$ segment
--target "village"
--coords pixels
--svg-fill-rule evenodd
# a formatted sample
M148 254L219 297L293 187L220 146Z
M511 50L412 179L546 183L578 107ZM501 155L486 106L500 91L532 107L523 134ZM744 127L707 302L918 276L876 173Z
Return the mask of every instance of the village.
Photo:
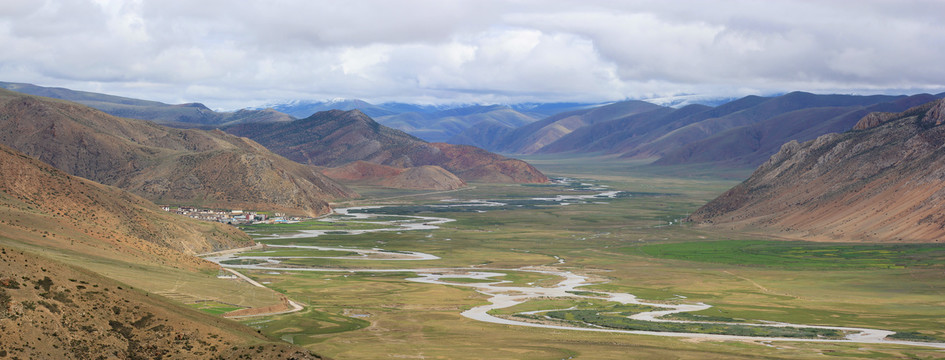
M166 205L162 205L161 209L165 211L174 213L196 219L208 221L219 222L233 225L244 224L260 224L289 223L301 221L303 219L299 217L289 217L282 213L274 213L270 214L265 212L233 210L203 209L185 206L173 207Z

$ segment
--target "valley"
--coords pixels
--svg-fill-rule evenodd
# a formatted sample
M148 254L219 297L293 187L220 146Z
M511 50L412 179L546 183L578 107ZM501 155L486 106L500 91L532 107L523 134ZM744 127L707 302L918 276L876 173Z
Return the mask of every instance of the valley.
M407 192L364 187L355 189L366 196L352 209L337 208L337 214L320 219L323 223L344 222L345 226L275 232L273 227L244 229L267 248L211 259L243 273L306 306L301 312L240 320L264 332L334 358L410 357L447 358L624 358L630 352L634 357L729 358L805 358L821 355L888 357L941 357L944 336L940 303L945 283L939 276L945 256L936 244L920 245L902 253L893 248L857 249L841 244L786 242L774 237L714 229L708 231L679 220L734 182L711 177L688 179L625 169L626 163L601 160L592 167L583 161L558 161L542 171L575 180L544 185L476 184L473 189L443 193ZM739 253L738 242L776 249L790 246L790 251L864 253L865 264L825 269L816 261L755 261ZM763 332L782 327L826 331L805 340L789 339L776 335L734 335L747 329ZM594 325L618 315L630 317L630 325ZM668 324L685 330L656 330L654 324ZM722 239L736 246L715 248L710 245ZM927 261L911 261L916 253L926 254ZM698 246L714 248L715 252L705 256ZM884 254L886 261L872 260L877 252ZM227 264L227 259L254 260Z
M945 74L939 60L945 57L945 1L743 0L610 1L514 0L201 1L5 0L0 5L0 248L0 360L49 359L213 360L496 359L552 360L645 359L945 359Z

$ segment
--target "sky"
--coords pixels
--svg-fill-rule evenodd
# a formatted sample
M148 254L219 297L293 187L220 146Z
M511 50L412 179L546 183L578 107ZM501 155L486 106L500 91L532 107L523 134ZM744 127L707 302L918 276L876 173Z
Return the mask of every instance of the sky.
M425 104L552 102L600 102L630 99L663 99L684 96L724 98L800 91L853 94L904 94L945 92L945 1L873 0L762 0L740 1L676 0L643 1L545 0L498 1L480 0L198 0L2 0L0 8L0 80L97 92L172 103L201 102L212 108L230 110L296 100L361 99L378 104L391 101Z

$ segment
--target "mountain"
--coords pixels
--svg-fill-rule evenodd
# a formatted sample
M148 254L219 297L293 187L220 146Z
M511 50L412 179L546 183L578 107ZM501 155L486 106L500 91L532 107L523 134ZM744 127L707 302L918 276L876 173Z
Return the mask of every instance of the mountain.
M395 103L378 105L372 104L362 100L354 99L339 99L330 101L295 101L287 103L270 105L271 109L288 114L297 118L305 118L317 112L333 110L358 110L372 117L377 117L393 115L409 112L420 112L433 111L434 107Z
M502 182L547 182L547 178L536 169L522 161L503 157L474 147L437 143L429 143L400 131L381 125L358 110L345 111L333 110L317 113L307 118L288 123L273 123L241 124L225 127L225 131L240 136L247 136L279 154L298 162L325 167L336 167L360 160L372 163L403 168L430 165L439 166L467 181Z
M335 180L358 184L375 185L393 188L423 190L455 190L466 186L465 182L457 176L438 166L431 165L407 168L400 168L361 161L357 161L335 168L327 168L322 171L325 175Z
M497 146L487 148L488 150L524 154L536 153L543 147L554 142L575 130L585 126L659 109L660 106L645 102L636 100L615 103L588 109L577 110L558 114L530 124L520 127L509 133L500 140L491 142ZM462 133L467 138L474 139L478 137L468 133ZM489 144L477 144L475 146L484 146Z
M756 167L777 151L781 145L791 140L806 141L827 133L845 131L867 114L874 111L901 111L936 98L927 94L908 96L889 96L819 95L801 92L794 92L774 97L749 96L715 107L703 105L690 105L676 109L664 107L580 126L552 142L528 151L544 154L571 153L592 153L616 155L624 158L655 159L654 166L704 163L729 168L749 168ZM509 138L522 135L523 127L510 134L507 130L488 128L480 131L494 131ZM494 147L511 151L507 142ZM547 123L564 115L558 115L538 123ZM467 143L477 143L458 138L455 140Z
M700 140L691 142L666 152L653 164L666 165L689 163L722 162L734 167L756 167L777 152L782 144L792 140L802 142L811 140L823 134L846 131L867 114L877 111L893 111L898 112L936 99L932 95L922 94L908 97L897 97L889 101L866 106L839 106L815 107L792 111L749 125L729 129Z
M496 105L438 106L397 103L385 103L378 105L355 99L344 99L331 101L296 101L283 104L271 105L273 109L301 118L307 117L317 112L333 110L359 110L381 124L407 133L430 142L444 142L466 129L478 126L477 124L488 121L496 122L514 128L533 122L538 117L517 112L513 107L527 108L532 109L534 114L556 108L555 104L526 104L514 106ZM569 105L562 105L557 108L569 108Z
M805 143L789 142L755 171L751 177L693 213L689 219L699 223L738 228L759 229L788 237L814 240L938 242L945 236L945 216L941 211L945 203L945 131L945 100L940 99L899 113L871 113L861 119L850 132L826 134Z
M446 142L453 144L477 146L486 149L498 149L504 142L514 131L516 128L499 122L486 120L478 123L470 127L455 135Z
M327 200L353 196L353 193L309 167L291 161L275 154L251 140L230 135L221 131L185 130L164 127L148 121L118 118L81 105L64 101L19 94L3 90L0 94L0 142L8 145L74 175L122 188L159 203L192 204L217 208L262 209L318 216L329 211Z
M193 254L249 245L253 243L248 236L230 226L193 220L165 212L149 201L116 188L103 185L81 178L73 176L6 146L0 145L0 216L0 236L46 248L63 248L87 255L126 260L133 259L137 263L169 264L189 268L208 268L211 263L195 258Z
M119 189L73 176L6 146L0 144L0 265L0 339L0 357L42 359L88 359L106 354L120 358L228 358L246 356L257 358L276 358L288 353L301 358L314 359L319 357L295 346L258 335L254 329L169 302L162 297L143 292L89 270L60 263L55 258L77 264L112 264L123 271L138 271L142 268L173 268L178 273L202 273L216 269L218 265L196 258L193 254L252 245L252 239L232 226L195 220L166 212L144 199Z
M232 112L216 112L199 103L194 103L174 105L153 101L135 99L117 96L53 87L44 87L31 84L20 83L0 82L0 87L22 93L71 101L85 105L115 116L129 118L147 120L179 127L187 127L205 125L221 125L246 122L279 122L295 120L292 116L270 109L251 110L247 109Z
M556 103L521 103L508 105L514 110L518 112L537 119L542 119L559 113L570 112L578 110L588 109L604 105L603 103L588 103L566 102L558 102Z
M508 106L498 105L488 106L469 106L432 112L409 112L391 115L376 117L376 121L386 126L403 131L430 142L445 142L467 129L472 128L477 128L487 123L493 123L512 128L516 128L534 122L536 118L517 112Z

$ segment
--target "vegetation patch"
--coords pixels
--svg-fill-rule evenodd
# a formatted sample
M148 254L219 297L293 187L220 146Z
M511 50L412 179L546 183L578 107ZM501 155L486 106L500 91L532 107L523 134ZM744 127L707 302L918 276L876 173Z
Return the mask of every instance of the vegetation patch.
M562 311L552 311L545 314L549 317L574 323L591 325L624 330L690 333L715 334L743 336L799 338L818 338L839 339L844 335L841 331L830 329L790 327L756 326L707 323L669 323L634 320L624 316L607 315L595 310L566 310Z
M939 244L847 244L792 241L730 240L726 241L706 241L654 244L620 249L625 253L642 254L654 257L693 261L743 265L803 269L881 269L945 267L945 245Z
M269 262L262 259L232 259L220 261L221 264L230 265L255 265Z
M242 322L247 325L255 328L268 335L274 336L298 345L308 345L319 341L318 335L337 333L361 329L369 326L370 322L365 320L307 308L299 313L253 318Z
M746 319L727 317L723 316L705 315L696 314L685 312L680 313L673 313L660 317L663 319L703 322L721 322L734 323L747 322Z
M910 341L931 342L945 342L945 338L935 336L926 334L916 331L897 331L897 332L886 337L890 339Z
M208 313L216 315L221 315L231 311L242 309L243 307L231 304L228 304L215 301L199 301L192 304L188 304L189 307Z

